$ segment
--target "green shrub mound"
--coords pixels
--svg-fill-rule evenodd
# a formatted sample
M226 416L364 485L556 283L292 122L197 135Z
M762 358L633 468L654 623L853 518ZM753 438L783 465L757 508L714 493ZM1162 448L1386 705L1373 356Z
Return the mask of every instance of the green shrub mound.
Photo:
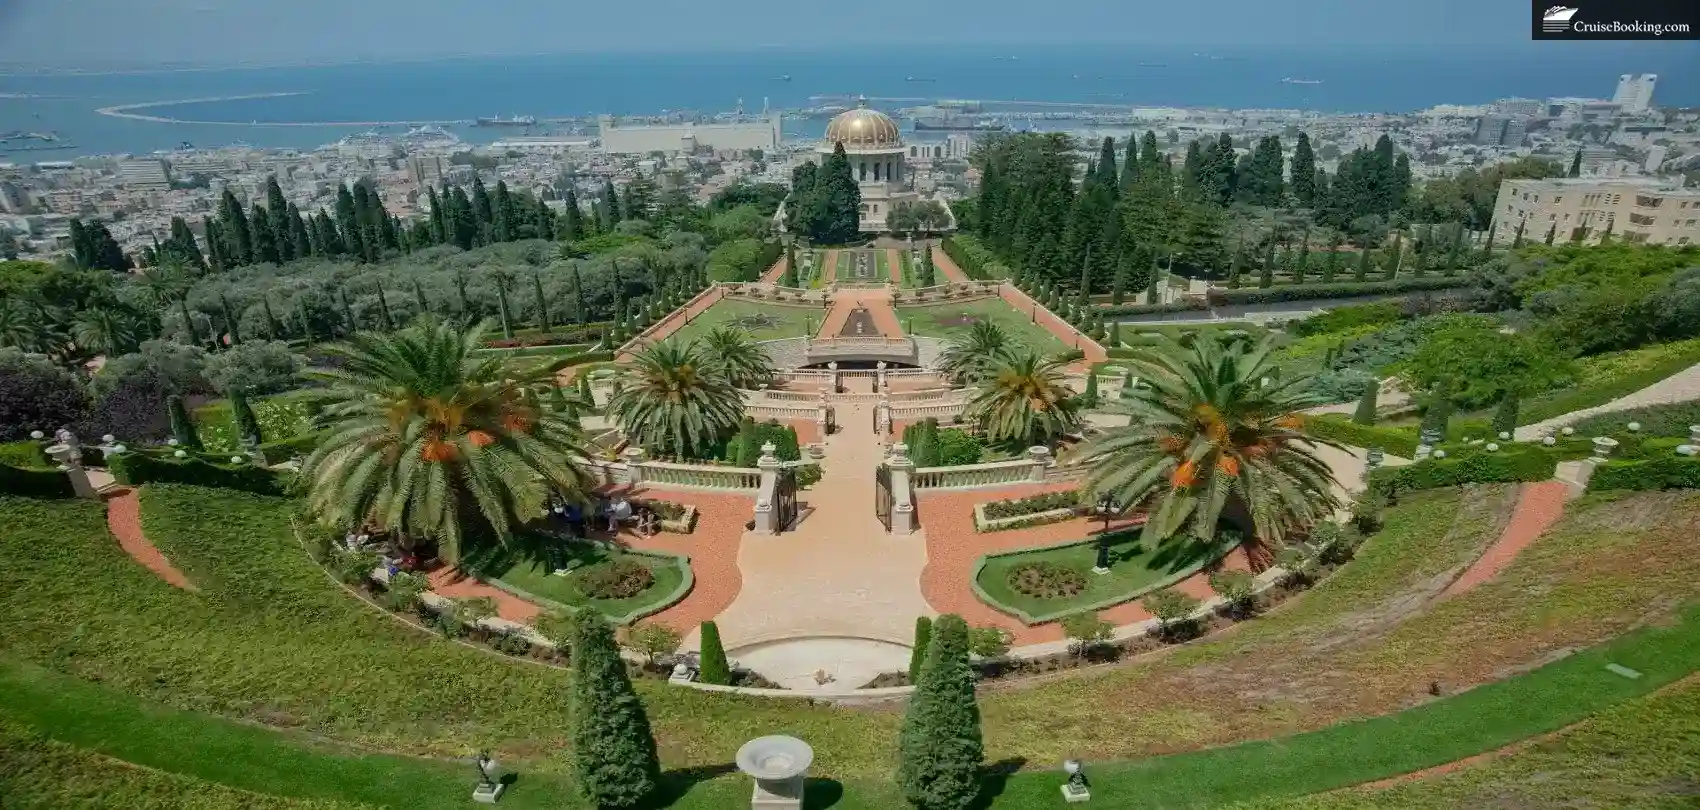
M1077 595L1087 588L1084 574L1067 567L1043 561L1022 564L1012 569L1008 575L1008 581L1011 588L1018 592L1031 597L1045 599L1067 598Z
M293 473L281 473L249 464L219 464L193 457L185 459L157 458L147 453L125 453L110 457L107 462L114 479L120 484L135 486L151 483L172 483L241 491L264 495L283 495L290 489Z
M1640 425L1642 434L1648 436L1687 437L1689 433L1689 426L1700 424L1700 401L1678 403L1626 410L1588 418L1573 424L1576 434L1589 437L1615 434L1626 429L1627 424L1634 422Z
M1382 467L1370 475L1369 485L1380 492L1422 490L1476 483L1531 482L1549 480L1554 476L1558 460L1557 455L1543 448L1534 446L1513 446L1490 452L1478 446L1448 450L1447 458L1439 459L1432 458L1401 467Z
M645 591L654 584L654 575L648 567L629 559L615 559L594 564L587 567L575 577L576 585L585 596L596 599L624 599L633 597Z
M1065 508L1073 509L1080 506L1080 490L1069 490L1060 492L1047 493L1016 499L996 501L985 504L984 511L988 519L1000 519L1017 517Z
M1635 461L1611 461L1597 467L1588 483L1588 490L1635 490L1700 489L1700 458L1671 455Z

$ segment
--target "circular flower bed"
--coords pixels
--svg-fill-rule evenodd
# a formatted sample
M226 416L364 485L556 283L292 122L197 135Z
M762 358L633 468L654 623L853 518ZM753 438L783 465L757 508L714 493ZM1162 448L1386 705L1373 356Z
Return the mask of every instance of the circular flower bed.
M1085 589L1087 583L1084 575L1073 569L1047 562L1033 562L1020 565L1012 569L1008 575L1009 587L1022 594L1037 598L1061 598L1077 595Z
M592 599L622 599L634 597L650 587L654 582L653 574L649 568L634 561L622 559L597 563L585 568L577 575L576 584L581 593Z

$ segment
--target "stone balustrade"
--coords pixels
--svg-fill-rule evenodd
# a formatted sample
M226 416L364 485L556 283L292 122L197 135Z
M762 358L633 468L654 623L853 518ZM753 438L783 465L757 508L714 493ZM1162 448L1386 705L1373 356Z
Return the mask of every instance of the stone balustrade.
M763 400L789 402L818 402L821 395L819 391L797 391L764 389L757 391L743 391L746 402Z
M1032 483L1034 463L1025 459L1008 461L943 467L919 468L914 471L914 481L916 489L962 489Z
M747 416L760 420L768 419L789 420L815 420L820 408L817 395L817 402L807 404L795 402L757 402L745 401L744 412Z
M890 405L891 419L898 421L916 421L931 418L943 420L950 420L962 415L967 407L966 397L944 402L927 402L898 404L894 403Z
M720 490L757 490L762 476L757 469L737 467L683 464L667 462L645 462L639 465L641 479L632 483L641 483L654 487L675 487Z
M830 291L785 287L765 282L720 282L718 285L727 297L749 299L824 308L830 306Z
M918 403L918 402L960 398L965 393L959 389L945 388L935 388L901 392L893 392L889 393L889 399L894 405L900 403Z
M1000 281L973 281L953 282L929 287L907 290L899 290L893 293L893 303L897 305L916 305L921 304L968 301L1000 296Z

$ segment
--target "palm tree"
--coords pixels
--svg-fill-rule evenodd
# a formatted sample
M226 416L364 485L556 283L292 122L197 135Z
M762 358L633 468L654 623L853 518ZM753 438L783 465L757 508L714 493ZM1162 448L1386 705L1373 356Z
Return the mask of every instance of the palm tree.
M100 305L80 312L71 332L78 349L91 356L115 356L134 351L140 340L140 332L134 318L122 308L112 305Z
M1084 452L1092 466L1086 484L1091 491L1114 495L1121 504L1148 506L1151 513L1142 536L1157 543L1182 532L1207 540L1215 537L1224 515L1247 530L1246 548L1255 562L1268 562L1270 549L1283 543L1291 532L1306 530L1339 508L1330 467L1315 454L1313 445L1337 446L1307 434L1299 411L1322 402L1310 389L1311 378L1283 376L1273 361L1271 340L1218 342L1214 337L1200 337L1189 346L1170 343L1128 363L1147 386L1125 393L1122 402L1132 416L1132 424L1092 443Z
M771 380L774 374L774 367L767 353L744 332L728 325L715 329L700 339L698 347L702 353L708 368L724 377L737 388L752 389Z
M1010 357L1018 345L1000 325L988 320L976 320L965 334L952 339L941 352L936 365L940 373L946 378L958 383L975 383Z
M1081 424L1079 403L1064 382L1064 371L1067 361L1060 358L1045 358L1035 351L1025 350L1017 354L999 356L998 363L987 372L967 407L967 416L992 443L1020 446L1049 445L1064 435L1078 430Z
M33 312L22 300L0 300L0 347L12 347L27 352L45 352L49 333L44 313L37 309Z
M344 367L311 371L310 375L326 384L324 417L330 425L326 438L303 465L310 504L325 521L340 527L367 525L436 541L441 555L450 562L461 559L471 537L504 542L518 525L539 515L551 492L582 500L588 480L576 463L583 440L575 419L528 405L525 391L552 378L552 366L522 372L498 354L478 355L488 325L462 326L428 321L388 334L359 333L332 349Z
M619 423L630 441L662 456L700 457L706 455L724 438L739 428L743 415L742 395L728 380L711 369L711 361L697 345L669 341L644 347L635 354L633 363L623 375L624 383L610 396L607 411Z

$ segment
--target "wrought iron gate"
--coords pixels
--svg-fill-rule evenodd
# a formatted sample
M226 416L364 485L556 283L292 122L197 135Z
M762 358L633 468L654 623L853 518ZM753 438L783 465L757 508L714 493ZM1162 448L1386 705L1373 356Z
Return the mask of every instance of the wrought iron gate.
M776 532L784 532L790 530L795 522L798 514L798 508L796 474L794 468L784 467L779 470L777 477L775 498L776 522Z
M876 515L889 533L891 526L891 518L893 503L893 498L891 484L891 473L888 466L882 464L876 468Z

